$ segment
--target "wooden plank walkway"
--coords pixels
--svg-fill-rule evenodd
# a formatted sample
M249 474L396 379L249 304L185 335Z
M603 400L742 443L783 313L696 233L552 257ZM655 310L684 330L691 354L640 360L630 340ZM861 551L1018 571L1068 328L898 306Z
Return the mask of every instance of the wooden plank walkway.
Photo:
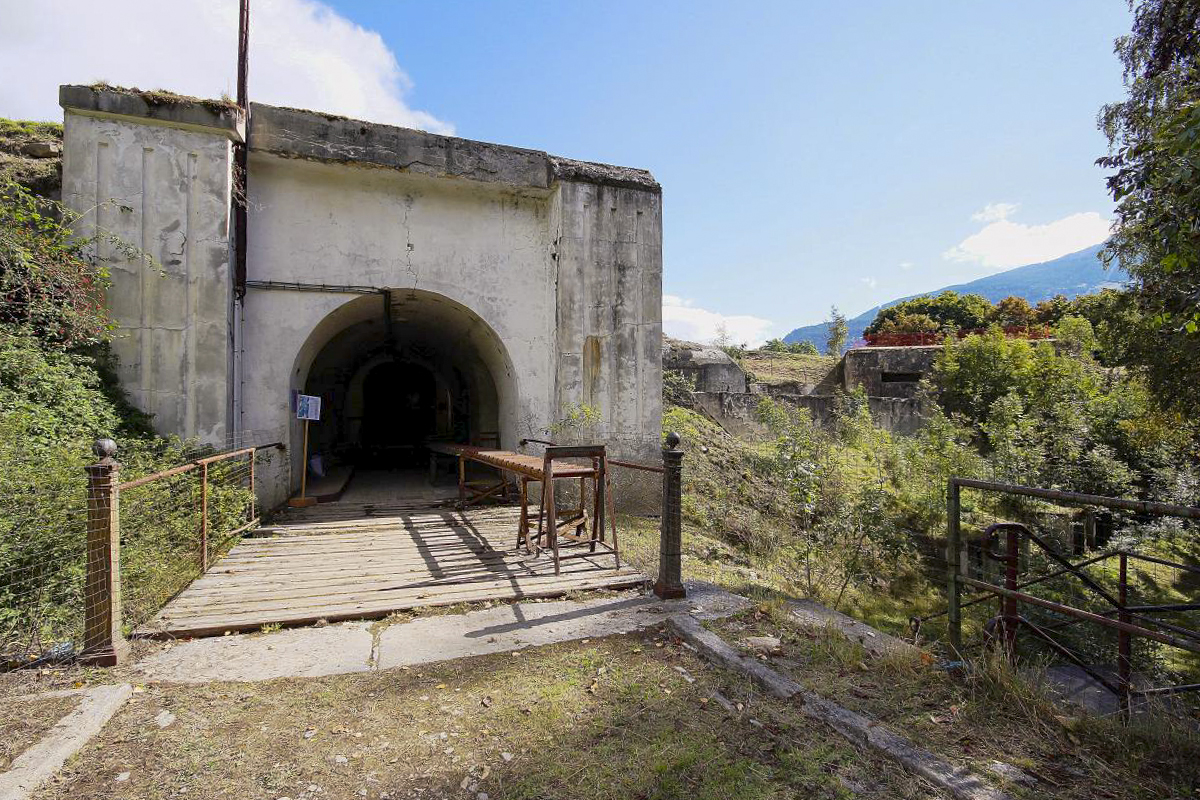
M556 576L548 553L536 559L515 548L518 510L510 507L456 511L445 507L413 510L357 509L336 509L333 504L308 511L293 523L268 529L270 536L244 539L163 609L158 616L134 632L136 636L166 638L202 636L257 629L270 624L293 625L382 617L399 610L464 602L557 596L571 591L641 585L647 578L628 565L616 570L612 555L602 553L562 562L562 575Z

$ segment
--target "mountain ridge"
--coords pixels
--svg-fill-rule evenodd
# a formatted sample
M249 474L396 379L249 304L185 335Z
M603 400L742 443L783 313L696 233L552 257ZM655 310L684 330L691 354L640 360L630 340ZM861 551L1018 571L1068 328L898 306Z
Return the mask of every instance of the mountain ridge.
M970 293L980 294L993 303L1011 295L1022 297L1034 304L1061 293L1069 298L1121 285L1126 274L1118 269L1106 270L1097 256L1103 243L1047 261L1021 266L971 281L902 297L874 307L848 320L850 342L862 338L863 332L879 311L909 299L925 295L936 295L944 291L953 290L961 294ZM828 332L828 321L795 328L783 338L786 343L809 341L820 349L824 347Z

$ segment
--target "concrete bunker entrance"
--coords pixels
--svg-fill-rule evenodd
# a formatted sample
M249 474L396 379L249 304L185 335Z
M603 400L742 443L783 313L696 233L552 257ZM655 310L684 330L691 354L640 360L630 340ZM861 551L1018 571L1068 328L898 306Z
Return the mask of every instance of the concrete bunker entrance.
M309 456L319 456L321 470L333 478L324 482L336 491L345 486L346 499L373 503L440 498L429 482L427 441L437 440L497 446L513 428L517 394L515 377L504 346L495 331L474 311L444 296L422 290L396 289L366 293L338 307L317 326L300 352L294 374L294 390L322 398L322 419L309 427ZM297 423L293 430L293 453L301 450L302 430ZM300 460L294 461L294 484L299 482ZM317 478L310 467L309 480Z

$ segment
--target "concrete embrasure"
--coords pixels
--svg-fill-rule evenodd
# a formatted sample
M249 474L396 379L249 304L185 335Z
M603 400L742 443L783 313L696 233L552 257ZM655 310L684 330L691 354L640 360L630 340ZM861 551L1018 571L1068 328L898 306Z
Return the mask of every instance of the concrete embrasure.
M653 596L634 593L583 601L520 602L456 615L438 615L390 625L360 622L255 634L200 639L179 643L140 662L135 668L149 680L177 682L254 681L285 677L307 677L358 672L518 650L533 646L619 634L658 625L674 614L704 619L729 616L749 604L746 599L705 584L689 583L687 599L664 602Z
M132 694L132 687L128 684L98 686L86 691L76 709L62 718L42 739L15 759L8 771L0 775L0 800L23 800L34 792L42 782L50 777L73 755L97 734Z
M669 627L703 656L720 665L746 674L769 693L778 698L800 702L807 715L824 723L859 746L867 746L895 760L911 772L922 777L961 800L1009 800L1009 796L967 770L953 765L867 717L840 706L807 689L795 681L771 669L756 659L743 656L716 634L702 627L697 620L685 615L677 615L668 620Z

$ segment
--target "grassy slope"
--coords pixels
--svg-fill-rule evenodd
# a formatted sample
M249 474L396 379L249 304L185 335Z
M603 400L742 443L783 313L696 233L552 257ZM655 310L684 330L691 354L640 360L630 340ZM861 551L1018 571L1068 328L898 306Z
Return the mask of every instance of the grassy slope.
M704 580L752 597L802 596L807 593L800 580L800 568L785 549L795 540L791 498L771 463L774 445L768 442L752 442L731 435L705 417L687 409L669 406L664 415L664 430L679 432L685 452L683 505L685 578ZM848 594L841 610L895 634L907 635L911 616L937 610L941 599L913 560L913 569L899 571L887 590ZM653 575L656 566L658 533L657 520L624 519L622 544L633 562ZM837 456L844 460L846 472L857 480L871 480L878 468L863 451L848 447L839 449ZM936 624L925 629L936 635Z
M815 384L837 382L832 375L841 360L831 356L788 353L780 353L758 350L746 353L741 360L741 366L752 375L754 381L774 386L788 383Z
M1150 800L1167 797L1186 797L1200 778L1200 737L1191 723L1165 716L1136 718L1131 728L1122 728L1115 719L1068 716L1029 680L1019 678L1003 659L982 658L973 674L948 673L913 652L872 659L861 645L831 631L798 625L777 606L768 605L710 625L728 641L738 642L751 635L774 635L782 640L782 650L772 658L778 668L825 697L887 725L955 763L987 776L988 765L997 760L1015 765L1037 779L1033 786L1008 785L1003 787L1017 798L1059 798L1064 799L1119 798Z
M930 797L929 789L882 758L859 752L845 740L806 718L796 706L766 698L742 679L710 667L689 651L648 633L525 650L518 656L496 655L386 672L247 684L155 685L137 695L37 798L121 796L143 798L327 798L478 797L482 791L492 798L747 798L849 798L844 782L864 788L860 796L879 798ZM717 691L740 705L730 713L712 699ZM175 723L161 729L154 718L165 709L176 715Z

